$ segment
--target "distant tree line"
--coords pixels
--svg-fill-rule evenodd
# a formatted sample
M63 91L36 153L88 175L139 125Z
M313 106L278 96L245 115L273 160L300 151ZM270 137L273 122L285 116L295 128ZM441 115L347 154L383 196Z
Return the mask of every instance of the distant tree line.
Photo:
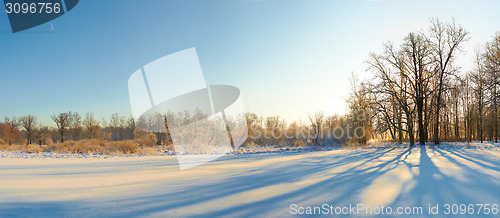
M110 141L132 140L144 137L149 134L153 134L156 145L171 145L172 141L167 123L167 116L171 116L169 120L176 120L178 125L190 123L195 119L196 121L205 117L198 114L191 115L187 113L173 114L157 114L149 116L141 116L137 121L132 117L119 116L116 112L108 119L97 120L92 113L86 113L83 118L78 112L65 112L51 115L54 127L45 126L39 123L37 117L30 115L18 117L6 117L0 124L0 144L32 144L45 145L55 143L62 143L66 141L77 141L85 139L98 139ZM245 113L248 129L248 136L247 143L262 145L280 145L303 146L309 144L323 145L345 143L357 136L364 136L363 132L356 132L351 126L351 122L347 116L341 115L326 116L320 112L308 116L308 122L292 122L288 124L285 120L279 116L261 117L253 113Z
M3 122L0 122L0 141L9 145L15 143L37 144L41 145L56 142L63 142L67 140L77 141L83 139L105 139L115 141L133 139L139 134L135 128L135 120L131 117L127 118L120 116L116 113L111 116L108 123L104 118L101 122L97 120L92 113L86 113L83 118L78 112L63 112L65 113L53 114L51 117L56 127L55 128L42 125L35 116L29 115L18 117L5 117Z

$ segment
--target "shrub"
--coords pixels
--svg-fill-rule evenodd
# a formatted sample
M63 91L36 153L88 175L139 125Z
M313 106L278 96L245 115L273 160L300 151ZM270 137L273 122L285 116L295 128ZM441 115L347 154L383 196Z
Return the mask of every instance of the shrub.
M104 152L104 148L106 145L106 141L97 139L87 139L83 140L77 141L73 144L73 146L71 150L76 153L100 153Z
M73 146L74 142L72 141L67 141L63 142L55 143L47 147L49 149L45 151L50 151L62 153L68 153L73 152Z
M248 140L245 144L244 142L244 146L241 147L254 148L258 146L254 141L250 140Z
M26 146L26 151L29 153L38 153L43 152L43 148L42 150L41 146L37 145L30 145Z
M10 145L6 144L0 144L0 150L11 151L26 151L26 145L14 144Z
M134 140L137 143L142 146L154 146L157 140L157 136L152 133L148 133L150 134L146 134L141 137Z
M30 145L24 145L17 144L9 145L0 143L0 150L13 151L25 151L29 153L49 152L68 153L95 153L120 154L141 154L148 155L157 154L161 148L154 146L155 142L151 137L145 137L140 139L134 140L111 141L100 139L85 139L77 141L67 141L60 143L48 143L48 145L38 145L34 144ZM174 146L170 145L168 146L162 146L162 149L169 148Z
M293 140L292 142L292 146L299 147L305 147L306 144L305 144L303 140L295 139L297 140Z
M158 148L154 147L139 147L136 151L137 154L148 155L153 155L158 153Z
M115 151L118 151L123 154L131 154L136 153L137 149L138 151L139 146L137 143L132 140L124 140L122 141L117 141L113 142L111 147L115 149Z

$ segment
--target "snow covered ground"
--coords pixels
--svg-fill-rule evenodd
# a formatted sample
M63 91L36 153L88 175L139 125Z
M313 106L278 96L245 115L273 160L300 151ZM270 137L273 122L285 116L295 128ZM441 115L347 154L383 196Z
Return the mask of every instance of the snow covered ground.
M426 146L416 147L385 145L364 149L302 150L271 152L251 152L243 154L231 154L212 162L180 172L175 155L151 156L122 156L55 154L29 154L21 152L0 152L0 217L9 216L163 216L170 217L203 215L209 217L229 216L234 217L284 217L311 212L317 215L336 216L339 212L348 215L369 215L387 216L390 207L392 213L409 212L415 217L449 216L454 213L460 214L465 206L465 217L484 217L487 211L492 218L500 216L494 205L500 204L500 144L471 144L471 148L459 143L448 143L438 147ZM434 209L438 204L437 215L429 215L429 205ZM447 205L450 214L446 215Z

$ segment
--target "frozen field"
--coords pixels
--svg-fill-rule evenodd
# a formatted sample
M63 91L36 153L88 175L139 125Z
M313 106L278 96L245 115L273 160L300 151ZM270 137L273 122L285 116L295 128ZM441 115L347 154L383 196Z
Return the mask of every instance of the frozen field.
M491 217L495 210L491 204L500 204L500 146L487 143L467 148L459 144L448 144L438 147L381 146L376 148L321 151L284 152L229 155L198 167L180 171L175 156L129 157L62 155L29 155L24 153L0 152L0 216L117 216L165 216L170 217L203 215L209 217L229 216L234 217L256 216L283 217L317 208L315 214L325 213L324 205L332 205L334 214L337 208L361 205L374 208L373 213L382 206L391 208L394 214L399 207L402 211L422 206L422 213L414 217L430 216L427 207L438 205L439 216L445 216L446 204L455 204L460 215L460 204L473 205L466 213L474 212L472 216L483 217L488 207ZM357 210L363 216L368 210Z

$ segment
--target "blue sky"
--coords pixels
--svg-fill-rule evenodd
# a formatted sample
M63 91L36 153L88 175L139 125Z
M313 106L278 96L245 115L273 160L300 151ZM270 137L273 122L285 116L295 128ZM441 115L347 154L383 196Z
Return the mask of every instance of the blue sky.
M279 115L289 120L303 119L310 113L321 110L329 114L343 113L349 89L349 78L352 71L362 78L369 78L364 62L370 51L380 51L384 42L391 40L398 44L408 32L427 28L430 18L437 17L447 22L453 17L470 32L471 39L463 48L467 51L458 60L464 71L470 68L474 47L489 40L495 32L500 30L499 16L500 1L445 1L339 1L248 1L228 0L224 1L110 0L82 0L75 8L65 15L50 22L54 27L53 31L49 23L23 32L12 34L4 8L0 5L0 117L33 114L46 124L51 124L50 114L67 111L94 112L98 118L107 117L116 112L124 116L130 115L127 82L130 75L140 67L160 57L195 46L208 84L231 84L240 88L247 111L268 115Z

